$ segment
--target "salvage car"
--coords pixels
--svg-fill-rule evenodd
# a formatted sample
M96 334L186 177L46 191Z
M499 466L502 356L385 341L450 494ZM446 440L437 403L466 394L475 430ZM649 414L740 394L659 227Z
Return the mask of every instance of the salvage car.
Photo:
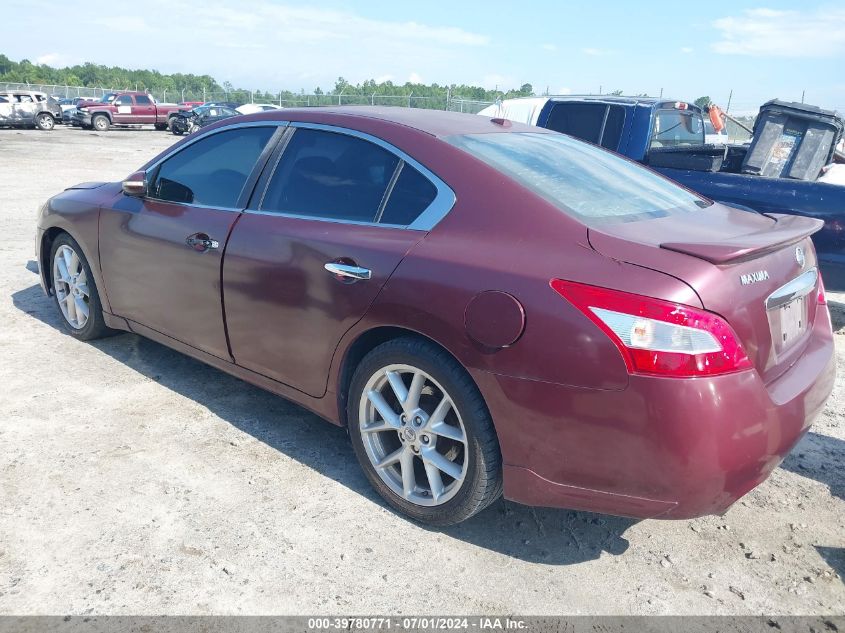
M42 92L32 91L10 91L8 92L0 92L0 127L34 127L44 131L52 130L56 124L61 122L62 116L61 108L56 101Z
M790 124L777 130L762 132L763 117L759 115L754 137L768 136L774 143L761 154L772 159L778 155L774 145L779 144L785 155L781 161L770 160L774 169L762 169L756 161L752 143L706 144L706 121L697 105L671 99L599 95L587 96L569 96L504 100L479 112L481 116L506 118L550 129L595 143L643 163L684 186L715 200L757 212L797 214L822 220L825 225L813 238L825 271L833 278L845 280L845 187L817 180L826 159L834 160L832 145L837 142L835 130L843 125L836 115L805 104L771 101L761 107L761 112L773 110ZM815 142L827 137L828 149L807 147L800 152L804 136ZM827 120L832 124L805 131L821 120Z
M193 108L187 112L178 112L170 119L170 129L174 135L180 135L193 133L208 125L229 118L241 115L238 111L224 106L212 105L206 105Z
M443 111L357 106L266 112L218 122L168 148L121 182L82 183L51 198L39 212L36 241L41 280L68 334L83 341L125 330L150 338L287 398L348 429L354 452L371 484L390 506L427 525L448 525L471 517L502 495L516 502L641 517L684 518L720 513L767 477L808 429L833 389L835 369L833 332L811 236L822 222L798 216L752 214L711 202L612 152L548 130Z
M159 104L152 95L141 92L125 92L121 93L110 93L104 96L102 101L80 103L73 114L72 121L73 125L102 132L109 130L113 125L153 125L156 130L166 130L170 122L170 116L189 108L175 104Z

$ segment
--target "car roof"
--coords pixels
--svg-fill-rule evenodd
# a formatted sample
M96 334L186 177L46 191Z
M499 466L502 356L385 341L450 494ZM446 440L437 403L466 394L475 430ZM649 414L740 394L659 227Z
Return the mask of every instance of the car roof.
M430 109L382 106L324 106L305 108L290 108L247 115L243 120L276 120L334 124L340 124L342 119L359 118L374 122L411 128L438 137L457 135L511 132L530 132L541 133L545 131L534 127L519 123L469 114Z

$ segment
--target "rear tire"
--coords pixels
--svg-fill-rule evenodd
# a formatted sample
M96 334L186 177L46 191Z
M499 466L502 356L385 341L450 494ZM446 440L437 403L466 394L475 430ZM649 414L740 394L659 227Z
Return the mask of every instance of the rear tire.
M92 122L92 126L96 131L103 132L108 131L110 127L111 123L107 116L100 114L93 116Z
M35 122L36 127L40 130L45 131L49 131L54 129L55 125L55 120L50 114L46 113L41 113L36 117Z
M116 332L105 325L99 295L90 266L77 242L64 232L54 240L51 250L50 261L52 280L53 300L60 314L63 326L68 333L76 339L87 341L111 335Z
M370 483L389 505L420 523L441 527L464 521L487 507L502 495L502 460L498 441L489 412L478 389L466 371L445 351L425 340L408 337L391 340L378 346L366 355L354 372L350 388L347 409L348 429L355 454Z

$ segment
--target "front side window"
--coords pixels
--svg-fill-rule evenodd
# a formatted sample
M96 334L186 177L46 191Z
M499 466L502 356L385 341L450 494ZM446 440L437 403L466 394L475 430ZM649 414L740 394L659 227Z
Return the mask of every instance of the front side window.
M692 211L708 206L709 202L639 165L613 153L563 135L543 133L499 133L449 137L449 142L486 163L535 193L550 201L563 211L588 223L631 220Z
M179 151L162 163L154 177L150 197L165 201L196 204L224 208L235 208L245 183L276 128L268 126L238 128L216 133L201 139Z
M650 147L669 147L687 145L699 145L704 144L705 140L702 116L697 112L686 110L658 110L655 114Z
M123 95L114 100L114 105L123 106L129 105L131 106L133 102L131 95Z
M151 100L148 96L144 95L138 95L135 100L137 105L152 105L152 101Z
M371 142L346 134L301 128L295 131L282 156L268 184L260 209L267 211L337 220L374 222L382 206L386 192L399 162L396 156Z

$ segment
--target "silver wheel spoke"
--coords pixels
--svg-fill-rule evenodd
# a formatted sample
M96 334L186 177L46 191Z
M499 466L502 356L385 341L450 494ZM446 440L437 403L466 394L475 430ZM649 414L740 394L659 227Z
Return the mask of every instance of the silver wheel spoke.
M466 440L462 431L460 428L449 425L444 422L439 422L429 427L429 431L439 436L447 438L461 443L466 444Z
M400 461L406 450L404 446L397 449L397 450L381 459L378 463L375 464L376 468L384 468L395 464Z
M403 403L403 408L406 413L410 413L419 407L419 402L421 393L426 380L422 372L416 372L413 376L410 388L407 393L407 397Z
M430 416L428 424L434 426L442 422L448 414L452 405L450 399L445 395Z
M396 428L400 427L399 415L393 410L378 391L371 390L367 393L367 397L386 423Z
M413 494L416 484L414 469L414 454L409 450L403 448L400 458L401 471L402 475L402 484L404 495L407 499Z
M88 319L89 313L88 305L85 302L81 297L76 297L74 301L77 315L77 321L83 321Z
M71 280L71 276L69 272L66 264L63 258L57 258L56 263L60 276L61 281L68 284Z
M78 283L77 287L84 296L88 297L89 295L89 290L87 284L83 283L82 284Z
M70 295L65 303L67 310L67 317L69 321L72 325L76 326L78 319L76 307L76 303Z
M436 468L457 480L461 478L462 468L457 464L448 460L446 457L437 452L433 447L424 451L421 454L424 463L429 463Z
M444 491L444 487L440 473L440 471L429 462L424 461L425 470L429 484L433 499L436 501L441 497Z
M376 433L388 431L395 432L397 431L396 427L384 421L376 422L366 426L361 427L361 432L367 434L372 433Z
M388 382L390 385L392 390L398 401L404 405L405 402L408 396L408 391L399 373L392 371L388 371L386 374Z

